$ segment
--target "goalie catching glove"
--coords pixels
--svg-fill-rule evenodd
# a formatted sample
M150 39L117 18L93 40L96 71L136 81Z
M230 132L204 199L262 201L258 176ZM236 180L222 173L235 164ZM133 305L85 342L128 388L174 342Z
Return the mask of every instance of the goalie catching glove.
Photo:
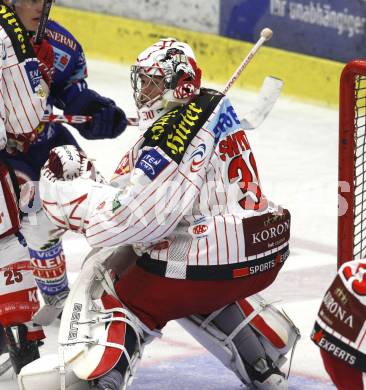
M45 165L41 170L40 187L40 194L42 201L42 205L47 215L52 222L59 227L85 233L85 226L88 222L88 217L105 198L106 193L110 193L111 188L102 184L106 181L95 168L93 164L82 151L79 151L74 145L67 145L54 148L50 151L49 158Z

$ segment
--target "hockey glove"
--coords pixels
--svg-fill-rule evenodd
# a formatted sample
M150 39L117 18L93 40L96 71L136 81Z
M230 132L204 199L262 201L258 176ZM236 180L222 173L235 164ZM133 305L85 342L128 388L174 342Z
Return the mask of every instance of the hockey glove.
M54 60L55 58L53 48L48 42L47 40L43 39L40 44L34 44L34 38L32 38L31 42L36 55L39 62L39 69L42 75L43 79L50 88L50 84L51 85L54 73Z
M118 137L125 129L127 125L127 120L124 112L117 106L113 100L101 96L93 90L85 89L79 94L65 107L64 112L65 115L90 115L94 118L91 121L84 124L72 125L78 129L80 133L84 138L92 140Z
M72 145L66 145L54 148L50 151L49 158L41 171L39 186L42 206L49 219L58 227L62 229L69 229L81 232L84 232L90 216L103 201L111 190L111 186L103 186L104 179L95 169L94 165L82 152L78 150Z

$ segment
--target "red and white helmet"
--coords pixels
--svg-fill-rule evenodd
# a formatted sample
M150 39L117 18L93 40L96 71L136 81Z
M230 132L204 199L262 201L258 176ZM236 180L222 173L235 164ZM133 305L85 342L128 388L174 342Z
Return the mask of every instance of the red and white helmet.
M194 54L192 48L186 43L178 41L173 38L166 38L159 41L142 52L137 58L136 64L131 67L131 82L134 93L134 97L138 111L145 110L155 111L154 120L155 120L164 113L166 108L170 109L177 105L186 103L195 95L199 94L201 82L201 71L197 66Z

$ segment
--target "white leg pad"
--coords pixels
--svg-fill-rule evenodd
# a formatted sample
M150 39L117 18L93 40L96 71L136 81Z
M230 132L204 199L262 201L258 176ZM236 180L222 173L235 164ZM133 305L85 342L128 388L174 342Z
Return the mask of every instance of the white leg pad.
M220 316L226 315L225 308L220 309L206 317L198 316L192 316L178 320L178 323L228 368L234 372L242 382L248 385L252 385L259 389L287 389L287 380L280 375L275 373L262 382L252 382L235 343L234 339L244 327L248 326L256 331L251 333L253 336L258 338L265 352L265 355L269 357L277 368L281 367L286 360L285 356L294 346L300 336L299 332L290 319L275 308L258 295L255 295L248 298L236 302L237 308L243 315L237 323L232 324L236 328L229 334L225 333L217 327L213 321Z
M248 375L244 365L233 342L225 343L227 335L219 330L217 327L212 324L205 328L201 328L202 321L202 317L196 316L192 316L180 319L176 321L189 333L203 346L219 360L229 369L235 373L243 383L250 385L251 381Z
M20 390L61 390L60 373L58 355L56 354L45 355L22 368L22 369L18 376L18 383ZM70 366L69 365L65 373L66 377L66 390L90 390L88 383L80 379L75 375Z
M126 358L129 367L124 378L124 389L130 382L137 363L141 356L144 343L148 337L161 336L160 332L154 332L150 330L124 306L117 296L108 270L103 266L115 251L111 249L103 249L90 254L84 263L81 272L72 287L64 306L60 327L58 341L60 345L58 359L49 360L43 365L43 358L39 359L23 368L20 375L21 390L40 390L39 379L44 377L44 383L49 383L43 388L49 390L71 390L71 386L81 386L80 379L85 384L106 374L115 366L123 354ZM127 325L133 330L136 336L138 347L130 356L124 345ZM33 386L38 382L37 389Z

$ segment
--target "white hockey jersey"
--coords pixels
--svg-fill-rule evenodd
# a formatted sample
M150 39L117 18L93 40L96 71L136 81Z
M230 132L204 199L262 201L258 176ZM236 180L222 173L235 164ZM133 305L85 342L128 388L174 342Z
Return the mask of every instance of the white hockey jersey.
M6 130L7 133L16 134L25 134L32 133L39 124L46 107L46 98L44 90L40 83L41 79L41 75L38 67L38 61L30 44L27 32L23 26L22 26L12 10L4 4L0 4L0 73L1 77L0 86L0 132Z
M186 105L177 107L161 117L149 128L120 163L110 185L98 184L89 179L79 178L70 182L55 180L48 182L46 168L41 181L41 195L46 213L59 225L78 230L83 229L87 239L93 247L100 247L133 245L140 256L138 264L149 271L166 277L201 280L228 279L247 276L268 271L282 264L288 256L288 244L290 232L290 216L287 210L274 208L262 193L255 161L245 133L229 100L216 91L203 90L200 95Z
M144 254L139 264L152 271L173 278L207 279L241 277L270 269L287 259L290 222L288 210L277 211L262 194L256 164L245 133L229 100L216 92L207 90L192 102L182 108L176 108L156 121L122 160L112 180L112 185L120 189L106 199L91 217L85 234L91 246L109 246L133 244Z
M366 260L356 260L345 263L341 266L335 279L330 287L327 291L323 299L311 337L316 344L333 356L358 369L366 373L366 341L365 337L366 331Z

